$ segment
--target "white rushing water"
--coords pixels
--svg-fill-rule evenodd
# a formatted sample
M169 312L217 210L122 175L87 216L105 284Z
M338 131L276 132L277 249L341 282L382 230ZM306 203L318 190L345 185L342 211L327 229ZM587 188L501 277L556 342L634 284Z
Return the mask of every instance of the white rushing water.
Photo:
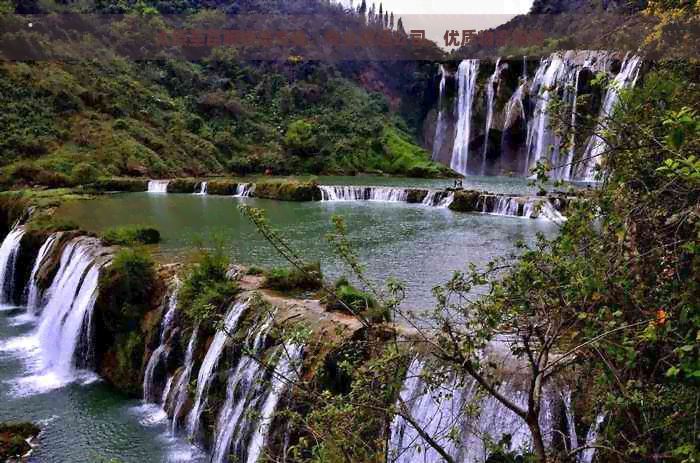
M41 349L45 363L44 367L60 380L69 381L75 378L75 368L76 348L82 336L89 336L90 322L95 301L98 294L98 281L100 268L108 262L98 259L102 247L99 241L92 238L79 237L74 239L66 245L61 255L59 267L51 285L47 291L46 304L43 309L36 334L36 338ZM80 352L82 360L90 356L88 352Z
M180 287L180 281L175 278L174 287L169 294L167 309L162 320L159 346L154 351L151 355L148 362L144 373L143 388L143 398L144 402L150 402L154 400L152 389L154 382L154 373L159 364L167 360L170 353L170 348L167 343L167 338L171 328L177 309L178 299L177 295ZM172 376L168 381L172 384ZM166 389L169 393L170 385ZM164 393L164 397L167 397L167 393ZM164 403L164 399L160 402Z
M56 246L59 242L61 233L52 233L45 241L42 245L35 261L28 281L27 296L27 311L33 315L37 315L43 306L44 302L41 289L39 287L37 280L37 276L39 271L46 262L48 258L54 251Z
M318 185L322 195L322 201L371 201L394 202L405 202L408 198L408 189L404 188L392 187L360 186L324 185Z
M207 195L207 181L203 181L196 185L196 191L193 193L196 195Z
M281 348L281 354L271 380L271 384L264 402L260 411L260 416L255 427L248 448L247 463L256 463L263 450L277 405L282 395L289 383L297 378L298 368L296 364L301 357L303 346L285 343Z
M253 193L255 189L255 185L250 183L239 183L236 187L236 191L234 196L239 197L248 197Z
M484 145L482 153L482 159L480 175L485 175L486 163L486 159L489 143L489 135L493 118L494 108L493 108L496 91L494 87L499 83L500 75L504 68L500 64L501 58L499 57L496 62L494 71L487 81L486 92L486 98L487 112L484 133Z
M207 391L220 357L230 333L234 331L239 321L245 312L248 306L248 300L238 302L231 307L225 317L222 329L217 331L201 364L198 375L195 399L187 421L187 430L190 437L194 437L198 431L199 421L203 404L206 400L204 397Z
M460 385L452 381L446 381L443 388L431 391L420 377L423 366L422 361L414 360L409 367L400 395L401 399L405 402L412 419L449 454L459 463L475 463L485 461L489 454L488 442L498 442L507 435L511 437L509 449L512 453L531 449L532 441L528 427L523 420L491 396L478 396L476 383L472 380ZM403 417L397 415L391 423L389 446L390 452L388 461L392 463L431 463L443 460L435 449L428 444ZM545 445L550 443L554 416L553 404L546 394L539 420L544 432ZM522 407L526 403L527 393L506 382L500 386L500 392L510 400ZM473 406L477 407L476 413L471 414L467 411Z
M20 245L21 240L25 232L23 228L17 227L10 231L0 246L0 303L9 303L14 289L14 280L16 259L19 253Z
M612 115L619 98L620 91L632 86L636 83L642 58L636 55L631 57L627 54L622 64L621 69L606 92L598 119L598 124L595 130L599 133L606 127L608 118ZM594 134L589 140L584 154L585 168L582 178L587 181L596 181L596 167L600 165L601 160L606 148L606 143L604 139Z
M247 429L245 415L246 410L255 409L266 386L263 378L265 371L264 365L259 359L262 355L267 334L272 324L273 317L269 316L267 320L258 328L249 332L245 342L248 352L242 356L238 363L229 374L227 385L226 398L219 412L216 429L216 438L213 450L212 463L225 463L230 452L234 435L237 435L236 453L240 453L242 449L240 444Z
M460 64L457 72L458 90L458 96L456 109L457 115L457 121L456 132L450 166L452 169L461 174L466 175L467 171L469 155L468 146L471 139L470 132L473 103L476 87L476 79L478 72L479 60L463 60Z
M607 415L607 412L599 412L595 420L591 425L587 434L585 444L586 447L591 447L596 443L600 429ZM578 456L578 463L592 463L596 448L587 448L581 451Z
M172 435L176 433L179 415L188 397L188 388L194 362L194 350L196 345L199 326L198 325L194 328L190 338L186 352L184 365L177 382L173 391L173 416L171 428Z
M537 197L521 197L498 195L481 195L477 200L476 207L481 213L500 216L508 216L528 218L537 218L558 223L565 221L566 217L561 214L548 199Z
M147 193L153 193L162 194L167 193L167 188L169 181L167 180L148 180Z
M445 140L447 125L444 107L444 103L446 88L446 71L443 65L439 65L439 70L441 78L440 80L439 89L438 108L439 108L433 144L432 159L437 161L440 151Z

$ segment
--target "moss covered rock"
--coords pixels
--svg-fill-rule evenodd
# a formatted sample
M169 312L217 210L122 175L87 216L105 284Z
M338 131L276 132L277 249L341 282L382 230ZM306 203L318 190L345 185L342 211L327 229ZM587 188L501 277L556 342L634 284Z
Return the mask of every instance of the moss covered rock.
M215 180L207 183L207 190L208 194L215 195L235 195L237 187L239 182L232 180Z
M454 198L453 202L449 205L449 209L454 211L463 212L472 212L477 210L477 207L476 207L478 199L481 193L475 190L458 190L454 192Z
M102 178L89 185L88 188L98 192L140 192L147 191L148 187L148 180L144 179L126 178Z
M40 428L32 423L25 422L23 423L0 423L0 461L4 462L14 458L20 458L26 454L31 450L31 446L26 440L37 436L40 432Z
M407 196L407 203L420 203L424 200L428 193L428 190L420 189L409 189Z
M200 182L199 180L192 178L184 178L182 179L178 179L170 180L167 186L167 193L194 193L196 187Z
M321 200L321 193L316 180L303 181L286 179L273 179L259 182L255 184L254 196L261 198L288 201L295 201L299 202L306 201Z

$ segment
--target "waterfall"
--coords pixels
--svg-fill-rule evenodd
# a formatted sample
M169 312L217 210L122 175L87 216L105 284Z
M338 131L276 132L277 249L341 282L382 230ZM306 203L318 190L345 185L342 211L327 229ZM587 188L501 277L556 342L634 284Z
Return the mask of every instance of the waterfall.
M282 351L271 380L270 388L264 402L260 413L260 417L256 426L248 448L247 463L256 463L263 449L273 417L277 405L289 381L293 381L296 378L298 371L295 364L301 357L303 347L299 345L289 344L285 343L281 349Z
M169 181L167 180L148 180L147 193L156 193L160 194L167 193L167 188Z
M22 228L16 227L10 231L3 241L0 247L0 303L9 303L12 296L14 288L14 281L16 261L19 252L21 240L25 232Z
M255 359L261 357L265 341L273 320L273 316L269 316L267 321L257 329L248 333L245 343L250 353L242 357L236 366L229 374L227 385L226 399L219 412L216 430L216 439L213 451L212 463L224 463L229 453L234 434L237 430L240 437L247 428L242 420L247 409L255 408L254 400L261 396L265 385L263 379L265 371L263 363Z
M438 207L443 208L447 208L453 202L454 198L454 192L449 192L438 202Z
M161 327L160 340L159 345L150 357L145 370L143 385L143 399L145 403L153 400L152 391L153 379L153 375L157 366L163 361L167 360L170 350L167 341L167 337L171 328L177 308L178 300L177 296L180 286L180 281L176 279L174 288L169 296L167 310L163 317ZM163 395L167 398L167 393ZM172 376L169 381L172 382ZM165 389L169 391L169 387Z
M436 129L433 143L432 160L438 160L440 150L444 142L445 134L447 127L445 116L444 107L443 109L446 87L446 71L443 65L439 65L439 70L441 77L439 88L439 93L438 106L439 110L436 125Z
M42 245L39 251L30 275L28 283L27 296L27 308L30 313L37 316L44 302L42 296L41 290L38 285L37 279L37 275L39 271L45 263L46 260L54 251L55 246L59 241L61 233L52 233Z
M571 99L572 108L571 115L571 121L570 125L571 135L569 142L570 144L567 157L562 169L562 173L559 178L567 181L571 179L571 174L573 167L575 148L576 111L578 96L578 87L579 77L582 67L575 70L575 75L573 89L567 89L570 98L565 98L565 100Z
M412 418L440 445L457 461L465 463L485 462L490 451L485 441L498 442L507 435L511 436L509 451L516 452L529 449L532 445L530 432L525 422L490 395L483 397L477 395L478 386L475 381L460 382L456 380L448 381L436 390L431 390L420 377L424 364L419 360L414 360L409 366L400 396ZM389 445L390 453L389 461L393 463L418 463L442 461L440 455L422 439L411 425L403 417L396 415L391 424ZM546 445L550 442L554 404L549 394L545 394L539 419ZM505 381L499 388L500 393L516 404L525 406L528 394ZM473 404L479 407L478 413L470 416L467 411Z
M569 439L569 451L572 451L578 448L578 439L576 431L575 422L575 418L572 405L572 396L571 392L568 388L563 395L564 408L567 424Z
M522 82L507 102L504 109L505 115L504 128L509 128L514 124L517 116L520 116L524 121L526 119L523 101L523 93L526 85L526 81L522 81Z
M234 196L239 197L249 197L254 190L254 184L248 183L239 183L236 187L236 191Z
M607 414L606 412L602 412L597 415L595 420L590 427L586 437L585 446L593 446L597 440L602 424ZM578 463L592 463L595 452L595 448L587 448L579 453Z
M524 175L530 176L530 168L534 167L548 149L549 145L553 145L552 156L558 156L557 144L549 127L548 107L552 94L561 82L562 78L566 73L567 67L560 55L556 54L551 57L542 61L533 79L529 93L537 95L533 118L528 125L527 142L527 158Z
M566 217L562 215L548 199L537 197L522 197L498 195L480 195L477 200L476 209L482 213L491 215L521 217L528 218L538 218L558 223L566 221Z
M248 306L248 300L234 304L225 317L223 327L217 331L202 362L198 373L196 394L193 406L188 416L187 427L188 433L190 437L194 437L198 428L201 411L203 404L203 396L207 392L215 368L223 351L226 342L231 332L233 332Z
M196 195L207 195L207 181L203 181L198 184L195 192L193 193Z
M500 74L503 69L500 65L500 58L498 58L496 62L494 73L489 78L487 82L486 92L487 100L487 111L484 135L484 144L480 174L485 176L486 159L488 148L489 134L491 127L493 116L493 106L495 93L494 86L499 82Z
M470 134L471 118L473 102L476 86L476 79L478 72L479 60L463 60L459 66L457 75L458 85L457 116L458 119L450 167L457 172L466 176L468 164L468 147L470 140Z
M42 313L36 335L44 355L48 368L61 379L72 379L74 375L74 362L76 355L76 348L83 335L89 334L92 312L98 293L98 281L100 268L108 262L97 259L102 249L99 241L92 238L79 237L67 244L62 253L57 273L47 293L47 301ZM81 352L82 359L89 357L88 352Z
M188 388L194 361L194 349L197 343L198 325L193 330L193 331L187 348L184 365L174 390L174 403L172 425L171 431L174 434L177 428L177 424L180 412L188 396Z
M624 89L634 85L638 76L641 60L639 56L632 56L626 55L619 72L606 92L598 119L598 124L595 130L599 132L607 125L606 121L612 115L619 97L619 92ZM585 166L583 177L587 181L595 181L595 173L596 167L600 165L601 159L606 147L605 141L600 137L595 134L589 140L584 154Z
M408 189L404 188L364 186L326 186L318 185L322 195L322 201L364 201L403 202L407 201L408 197Z

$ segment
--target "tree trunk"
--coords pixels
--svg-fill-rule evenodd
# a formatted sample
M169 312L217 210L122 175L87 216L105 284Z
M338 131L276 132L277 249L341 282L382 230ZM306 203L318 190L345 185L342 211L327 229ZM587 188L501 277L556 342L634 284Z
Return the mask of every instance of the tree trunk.
M535 414L534 418L532 415L527 418L527 424L531 433L533 441L533 445L535 454L539 463L547 463L547 457L538 418Z

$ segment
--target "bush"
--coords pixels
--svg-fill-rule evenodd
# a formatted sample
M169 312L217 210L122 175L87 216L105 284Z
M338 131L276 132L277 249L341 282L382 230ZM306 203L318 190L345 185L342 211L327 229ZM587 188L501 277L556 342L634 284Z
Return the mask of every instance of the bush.
M84 185L95 182L99 176L99 169L95 166L90 163L86 162L82 162L75 165L71 172L71 177L74 184L79 185Z
M263 287L269 288L283 292L289 292L305 290L319 290L322 286L322 275L319 261L304 266L303 270L296 268L277 268L269 270L265 274L265 280Z
M99 282L100 291L96 306L101 308L97 312L101 314L102 323L111 334L126 333L137 329L145 313L150 310L152 297L158 284L158 278L154 262L150 254L140 249L126 248L115 255L110 265L101 272Z
M249 275L255 275L255 276L264 274L264 269L261 268L256 266L251 266L247 269L246 274Z
M384 308L380 306L372 295L353 286L349 283L346 277L340 277L335 283L335 296L327 296L322 301L330 311L338 311L352 315L359 314L374 322L390 321L390 315ZM350 308L349 312L346 306Z
M227 277L229 262L221 245L213 250L199 249L197 260L190 274L183 284L179 297L179 305L182 311L193 321L211 320L216 315L224 310L230 303L238 291L238 285Z
M158 230L154 228L143 226L123 226L121 227L114 227L104 231L101 235L103 242L107 245L126 245L128 246L136 244L156 244L160 242L160 234Z

